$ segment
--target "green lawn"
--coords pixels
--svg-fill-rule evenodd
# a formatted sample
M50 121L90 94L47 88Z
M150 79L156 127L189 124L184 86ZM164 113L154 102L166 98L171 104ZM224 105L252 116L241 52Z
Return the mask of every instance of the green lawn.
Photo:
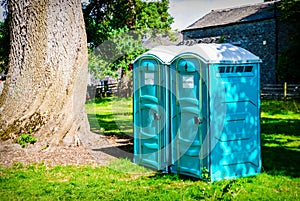
M102 99L90 100L86 106L86 110L88 115L91 131L109 136L115 135L121 137L125 137L132 136L133 131L132 122L132 98L120 98L109 97Z
M300 110L300 106L299 102L291 101L262 101L261 118L261 128L262 150L263 167L266 172L273 175L282 175L295 177L300 178Z
M58 166L50 168L46 167L42 164L34 164L24 167L20 163L10 168L0 167L0 200L150 200L250 200L300 200L300 171L299 167L300 161L300 114L297 108L300 103L290 102L263 101L261 121L262 141L263 173L253 177L242 178L211 183L173 175L166 175L148 170L123 159L106 166L99 167L85 166ZM92 129L100 131L107 135L120 135L125 137L133 130L126 124L131 122L131 109L120 109L122 103L131 107L131 99L124 99L112 100L111 98L87 104L87 108ZM124 125L123 129L117 126Z

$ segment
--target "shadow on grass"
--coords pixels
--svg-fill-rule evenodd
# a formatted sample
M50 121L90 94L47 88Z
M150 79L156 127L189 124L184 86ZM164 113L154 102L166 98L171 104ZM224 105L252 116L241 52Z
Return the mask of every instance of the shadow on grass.
M154 175L148 177L155 180L159 180L163 178L166 178L172 181L182 180L185 181L200 181L198 180L206 181L199 178L194 177L180 174L168 173L166 173L162 171L159 171L154 174Z
M261 128L262 142L262 154L263 170L269 174L274 175L282 175L294 177L300 177L300 120L290 119L274 119L262 118Z
M300 120L294 119L278 119L266 118L262 118L261 121L261 133L266 134L283 134L287 135L300 136Z
M97 97L95 98L93 98L87 101L87 103L93 103L97 104L106 105L110 103L110 101L111 103L113 98L111 97L105 97L101 98Z
M132 144L129 144L125 145L121 145L113 147L108 147L96 149L93 149L93 151L98 151L103 152L114 157L118 158L129 159L132 163L133 161L133 146Z
M295 151L289 150L283 147L267 147L263 146L262 149L262 153L263 171L267 172L269 174L274 175L278 175L296 177L300 177L300 168L299 166L300 162L299 151Z
M106 136L116 137L120 139L132 139L133 136L124 131L128 130L132 130L132 121L124 120L118 120L118 124L114 119L114 115L117 115L115 114L106 114L102 115L96 114L88 114L88 118L90 123L90 127L91 131L95 132L100 134L100 133ZM100 132L100 128L102 129ZM123 126L122 127L122 128L119 127Z
M114 119L114 115L118 115L116 114L105 114L101 115L97 114L88 114L88 118L90 123L90 130L95 133L97 134L101 134L106 136L109 138L113 138L117 141L121 139L122 140L127 140L121 144L117 144L116 146L110 147L101 148L97 149L93 149L93 151L99 151L118 158L127 158L132 161L133 161L133 136L131 136L127 133L123 132L124 131L132 129L132 122L127 120L122 121L118 119L118 125ZM119 128L121 124L122 128Z

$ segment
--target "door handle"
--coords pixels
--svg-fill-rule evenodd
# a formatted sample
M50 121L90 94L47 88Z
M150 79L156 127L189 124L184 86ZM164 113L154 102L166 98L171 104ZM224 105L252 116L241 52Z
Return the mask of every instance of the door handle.
M198 124L196 125L201 124L202 124L202 118L200 118L196 116L194 116L194 120L195 124Z
M154 113L154 120L160 120L161 119L161 115L160 115L156 113Z

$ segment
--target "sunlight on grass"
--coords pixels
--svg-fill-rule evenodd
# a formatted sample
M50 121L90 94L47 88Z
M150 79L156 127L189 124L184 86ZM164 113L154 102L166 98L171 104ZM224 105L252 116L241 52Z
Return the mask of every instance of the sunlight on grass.
M130 163L128 160L120 160L109 165L100 167L82 166L59 166L48 168L41 164L32 166L4 168L0 167L0 196L1 200L148 200L234 200L299 200L299 194L298 196L300 179L283 176L275 176L263 173L254 177L250 177L231 180L227 180L211 183L205 182L198 180L193 180L175 175L169 175L151 172L143 168Z
M91 131L96 133L100 133L106 135L123 135L132 136L133 131L132 112L132 99L128 98L106 97L108 98L98 99L91 101L86 104L86 110L90 124Z
M265 134L264 137L264 146L273 147L284 147L291 150L298 151L300 152L300 137L296 136L288 136L281 134Z
M186 200L300 200L300 154L300 121L299 114L296 110L294 102L282 102L283 106L273 101L262 101L261 127L263 173L256 176L222 181L211 183L183 176L156 172L134 164L129 159L122 159L112 162L108 165L99 167L89 166L65 166L47 167L43 164L34 164L26 166L16 162L13 167L0 167L0 200L108 200ZM121 135L132 132L132 99L119 99L107 98L90 102L86 105L86 109L93 132L98 130L107 135ZM273 112L274 107L277 111Z
M261 117L263 118L278 119L298 119L299 121L300 117L300 113L297 113L288 111L288 112L285 113L287 114L272 114L264 112L261 112Z
M262 101L261 126L262 154L263 166L263 170L269 174L276 175L283 175L295 177L300 177L300 166L299 168L300 160L300 123L299 102L293 101Z
M134 164L127 160L119 160L110 164L105 167L94 168L90 167L76 169L72 167L71 170L60 170L69 177L64 177L58 174L56 180L52 178L53 183L61 185L59 193L54 194L50 185L46 182L44 189L63 200L70 199L79 199L92 200L96 199L107 200L227 200L300 200L299 194L300 190L300 159L299 155L300 147L300 120L299 103L294 101L262 101L261 118L262 162L262 173L256 176L222 181L211 183L184 177L178 175L164 174L152 171ZM123 135L127 133L132 133L132 99L122 99L107 98L88 103L86 107L92 130L97 130L97 126L100 131L106 135ZM14 177L28 179L34 183L38 183L34 176L27 176L25 167L23 174L13 170L9 170L5 169L6 173L0 173L2 183L19 192L21 184L14 184ZM13 194L22 199L25 193L16 194L13 190ZM37 176L38 179L43 176ZM43 195L35 195L38 197ZM34 192L34 189L29 192ZM89 195L85 197L82 195Z
M107 167L116 171L132 175L133 176L151 176L155 175L155 172L151 170L145 168L141 166L137 165L133 163L128 159L124 159L120 160L110 163Z
M282 100L264 100L262 101L261 102L261 111L263 114L266 113L270 115L274 115L279 114L287 115L292 113L295 114L300 114L300 101L298 100L286 100L288 101Z

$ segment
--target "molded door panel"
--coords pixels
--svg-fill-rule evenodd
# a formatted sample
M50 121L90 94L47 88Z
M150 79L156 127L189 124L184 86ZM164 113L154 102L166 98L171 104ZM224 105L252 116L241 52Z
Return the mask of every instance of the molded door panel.
M161 170L165 164L165 155L162 151L165 145L165 136L164 132L165 120L165 92L160 83L165 80L160 76L164 74L160 64L155 59L145 59L140 61L138 68L134 72L134 108L134 134L135 138L134 145L134 155L135 163L157 170Z
M173 62L172 67L173 70L171 79L172 83L172 98L171 103L172 107L171 112L172 124L172 160L173 166L171 169L172 172L191 176L199 178L201 175L202 161L199 157L202 143L202 134L204 127L201 125L204 123L205 119L202 112L202 79L200 79L200 73L202 69L200 69L200 62L195 58L179 58L177 61Z

